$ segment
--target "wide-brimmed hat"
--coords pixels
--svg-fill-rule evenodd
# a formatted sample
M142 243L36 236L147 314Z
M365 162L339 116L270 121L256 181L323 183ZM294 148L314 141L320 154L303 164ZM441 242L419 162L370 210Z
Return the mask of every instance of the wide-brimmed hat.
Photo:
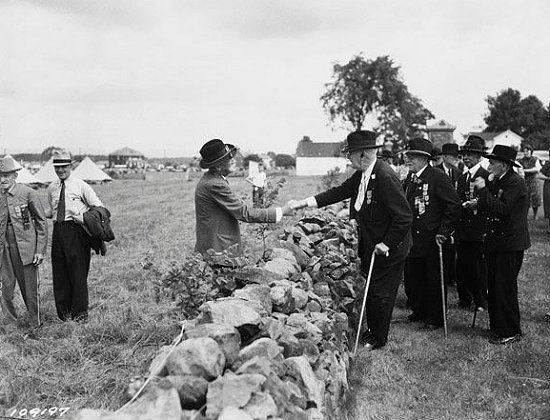
M515 161L517 155L517 151L513 148L508 146L502 145L495 145L492 152L484 156L488 159L493 159L505 162L516 167L520 167L521 165Z
M461 152L475 153L476 154L485 155L487 148L485 145L485 141L482 137L475 135L470 135L467 140L463 147L461 148Z
M407 147L404 153L408 155L417 155L424 156L430 158L432 157L433 144L428 140L421 137L412 139L407 142Z
M382 147L382 145L376 143L377 134L375 132L367 130L358 130L349 134L346 139L346 144L343 150L344 153L351 153L355 151L366 149L370 149Z
M22 169L22 167L18 166L13 158L9 157L2 157L4 158L0 158L0 174L6 174L18 171Z
M69 153L64 151L65 152L59 152L53 155L53 166L64 166L72 164L72 159Z
M200 167L204 169L210 168L223 162L235 156L237 149L234 145L229 144L225 144L222 140L218 139L212 139L203 145L200 152L202 158L199 164Z
M457 144L455 143L447 143L442 145L441 155L449 155L458 156L459 152L459 148Z

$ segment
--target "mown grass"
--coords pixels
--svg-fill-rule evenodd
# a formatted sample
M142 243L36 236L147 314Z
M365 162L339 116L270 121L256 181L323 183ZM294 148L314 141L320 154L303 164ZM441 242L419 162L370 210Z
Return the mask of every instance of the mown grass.
M179 318L169 297L158 293L148 271L141 269L140 261L147 253L158 264L183 259L192 251L195 242L193 196L196 179L186 183L180 173L150 174L146 181L120 181L94 187L112 214L112 224L118 239L109 244L107 257L93 256L89 279L91 310L88 324L60 323L55 313L49 261L41 269L42 314L46 324L35 332L21 324L17 330L0 331L0 379L5 378L13 385L15 398L10 406L0 406L0 415L5 409L61 406L117 409L125 403L124 390L131 378L145 373L158 348L171 342L179 332ZM549 417L550 383L550 323L544 319L544 313L550 311L549 291L550 247L545 232L546 220L532 222L533 247L527 252L520 279L520 294L525 340L508 347L496 347L487 343L487 314L479 315L476 330L469 328L472 314L456 308L456 294L450 294L449 339L444 341L441 331L426 332L401 321L408 314L401 291L396 308L389 343L385 349L367 354L360 353L354 361L351 375L352 395L349 406L350 419L539 419ZM280 204L291 198L301 198L316 192L321 180L315 177L289 177L279 196ZM252 262L260 257L263 249L256 225L242 224L243 241ZM250 186L241 178L230 178L230 183L239 194L250 195ZM276 240L277 233L294 220L289 217L270 234L270 241ZM22 301L17 298L19 313L24 313Z

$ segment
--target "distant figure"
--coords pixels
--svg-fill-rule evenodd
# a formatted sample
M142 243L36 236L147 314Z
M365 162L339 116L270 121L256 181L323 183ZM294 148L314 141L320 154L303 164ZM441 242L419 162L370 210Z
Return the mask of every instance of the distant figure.
M540 163L537 157L533 155L533 148L529 145L524 145L523 148L524 156L519 161L523 169L525 182L526 184L529 196L529 205L533 210L533 218L535 220L541 203L541 192L539 186L539 180L536 178L541 169Z
M540 170L539 178L544 179L543 190L543 199L544 213L544 217L548 219L549 223L549 226L546 232L548 234L550 234L550 159L545 162L544 166ZM550 156L550 149L549 154Z
M397 168L393 163L394 155L392 151L387 149L382 149L379 154L378 157L380 160L388 164L393 170L397 172Z
M439 166L443 164L443 160L442 151L440 147L438 146L433 146L433 148L431 154L431 165L435 167Z
M254 173L250 176L246 178L246 181L252 184L253 190L253 207L262 207L263 203L264 194L264 190L266 185L266 176L264 164L260 162L258 165L258 171Z
M242 254L239 221L251 223L275 223L280 221L283 215L287 215L293 213L288 206L263 209L256 209L250 208L232 192L226 177L235 169L235 162L234 157L237 151L236 147L230 144L225 144L221 139L213 139L204 144L200 151L201 156L200 167L208 170L196 185L195 196L196 228L196 241L195 250L203 254L210 249L219 252L237 246L233 253Z
M20 168L16 168L14 160L9 157L3 157L0 161L0 302L5 319L9 322L15 322L17 317L13 303L13 297L16 279L29 314L29 324L34 327L39 326L38 266L42 263L46 250L48 233L45 213L37 193L32 189L22 184L16 184L17 172Z
M70 318L76 321L86 322L88 318L88 286L87 281L91 256L91 239L84 229L84 213L94 206L104 207L92 188L85 182L71 175L72 169L72 159L68 153L64 152L53 156L53 165L58 179L50 184L47 191L52 215L54 220L51 251L53 278L53 289L58 317L64 322Z

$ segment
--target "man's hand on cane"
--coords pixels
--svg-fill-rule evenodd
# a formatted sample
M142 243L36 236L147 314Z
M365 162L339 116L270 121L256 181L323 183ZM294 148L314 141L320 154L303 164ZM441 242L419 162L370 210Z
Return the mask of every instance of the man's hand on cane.
M43 262L44 258L43 254L39 253L35 253L33 258L32 263L33 264L36 266L40 265Z
M374 253L377 255L383 255L386 257L390 256L389 255L389 247L385 244L383 242L379 242L381 243L376 244L374 249Z
M440 234L436 234L436 235L435 239L438 245L441 245L447 242L447 237L444 235Z

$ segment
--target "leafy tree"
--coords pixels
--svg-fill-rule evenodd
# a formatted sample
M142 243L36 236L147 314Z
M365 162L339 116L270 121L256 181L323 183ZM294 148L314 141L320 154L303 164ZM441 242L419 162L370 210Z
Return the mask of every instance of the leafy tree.
M41 152L40 157L41 160L46 161L50 159L53 155L59 152L61 152L65 149L59 147L53 146L49 146Z
M543 104L535 95L530 95L522 99L520 91L509 88L502 91L495 96L488 96L486 99L489 111L484 120L487 125L486 131L502 131L509 129L525 138L550 128L549 110L545 109Z
M326 91L320 98L323 108L328 115L331 123L341 121L347 126L357 130L362 128L367 118L376 121L374 130L383 130L385 137L395 142L404 142L407 137L418 133L421 125L425 125L426 121L434 117L430 111L424 107L419 99L411 94L402 79L400 73L400 67L395 65L392 59L388 56L382 56L372 60L365 59L360 53L344 65L337 64L333 66L332 82L325 85Z
M274 163L276 167L282 167L286 169L291 168L296 166L296 162L295 158L290 155L286 154L277 154L274 159Z

